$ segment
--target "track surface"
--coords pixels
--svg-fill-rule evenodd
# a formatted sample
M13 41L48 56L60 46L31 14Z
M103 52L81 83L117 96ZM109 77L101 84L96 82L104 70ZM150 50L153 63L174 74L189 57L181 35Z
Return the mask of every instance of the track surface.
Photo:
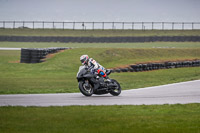
M0 95L0 106L54 106L58 106L81 105L141 105L146 104L144 105L161 104L174 104L181 103L179 104L196 103L200 103L200 80L195 80L197 81L192 81L172 84L153 87L149 87L145 88L129 90L122 91L121 95L116 97L109 94L105 95L97 96L99 95L94 95L91 97L86 97L79 93L54 94L30 94L4 95Z

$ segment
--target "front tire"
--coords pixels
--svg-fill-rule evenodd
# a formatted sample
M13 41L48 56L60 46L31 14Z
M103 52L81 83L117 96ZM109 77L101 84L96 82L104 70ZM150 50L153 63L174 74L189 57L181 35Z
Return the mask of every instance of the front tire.
M86 96L91 96L94 92L92 85L89 83L87 84L90 86L86 86L86 82L82 81L80 81L79 84L79 89L82 94Z
M110 94L114 96L118 96L121 92L121 88L120 84L115 80L113 79L110 81L118 86L116 87L110 91Z

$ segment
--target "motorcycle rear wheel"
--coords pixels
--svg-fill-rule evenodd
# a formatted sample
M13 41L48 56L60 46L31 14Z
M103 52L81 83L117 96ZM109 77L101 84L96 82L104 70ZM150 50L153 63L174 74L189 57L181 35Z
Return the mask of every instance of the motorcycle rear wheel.
M89 87L85 85L87 84L83 81L80 81L79 84L79 89L82 94L86 96L91 96L94 92L92 85L89 83Z
M113 79L110 81L118 86L116 87L112 90L111 89L110 94L114 96L118 96L121 92L121 88L120 84L115 80Z

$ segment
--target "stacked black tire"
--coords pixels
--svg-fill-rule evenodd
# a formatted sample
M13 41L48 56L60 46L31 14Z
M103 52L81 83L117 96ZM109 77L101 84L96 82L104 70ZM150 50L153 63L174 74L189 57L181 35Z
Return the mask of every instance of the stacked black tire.
M125 72L135 72L148 71L162 69L178 68L185 67L199 67L200 65L200 60L194 60L192 61L186 61L170 62L154 63L140 64L130 65L129 67L123 68L114 69L110 69L112 73L113 72L118 72L116 73Z
M45 61L42 59L46 58L47 55L50 54L58 52L61 50L65 50L70 48L22 48L21 51L21 58L20 62L23 63L40 63Z

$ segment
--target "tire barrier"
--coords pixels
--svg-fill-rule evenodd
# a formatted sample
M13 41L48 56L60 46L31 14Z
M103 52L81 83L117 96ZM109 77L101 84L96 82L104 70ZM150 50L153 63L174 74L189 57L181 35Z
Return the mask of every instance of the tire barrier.
M187 67L200 67L200 60L194 60L192 61L186 61L170 62L154 63L140 64L136 64L128 66L130 67L120 68L114 69L110 69L112 73L129 72L134 72L149 71L153 70L166 69L176 68Z
M0 36L0 41L19 42L54 42L73 43L127 43L150 42L200 42L200 36L155 36L137 37L64 37L48 36L44 37L46 36Z
M45 61L42 59L46 58L47 55L50 54L56 53L60 51L60 50L64 50L69 49L71 48L22 48L21 51L21 56L20 63L40 63Z

